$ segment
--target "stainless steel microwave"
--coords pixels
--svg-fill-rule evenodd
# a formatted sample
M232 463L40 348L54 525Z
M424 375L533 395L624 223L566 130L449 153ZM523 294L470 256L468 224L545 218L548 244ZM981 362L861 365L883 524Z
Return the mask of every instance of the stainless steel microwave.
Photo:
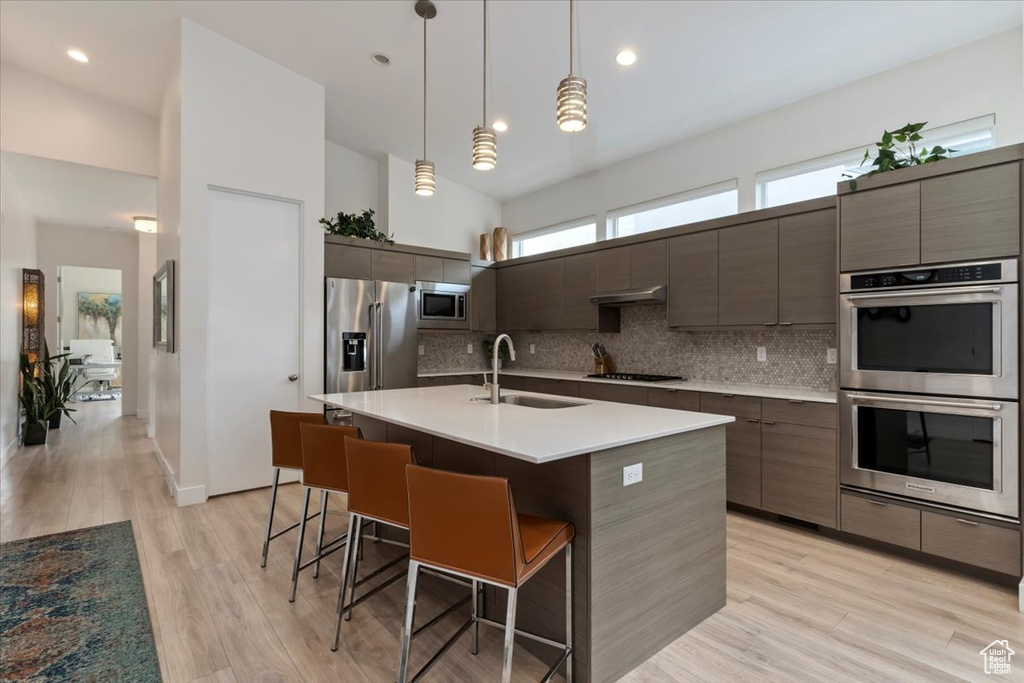
M417 282L418 303L417 310L420 327L451 328L465 328L468 320L470 287L466 285L445 283Z
M843 388L1008 399L1019 399L1018 360L1018 279L1016 259L842 275L840 279L840 383Z

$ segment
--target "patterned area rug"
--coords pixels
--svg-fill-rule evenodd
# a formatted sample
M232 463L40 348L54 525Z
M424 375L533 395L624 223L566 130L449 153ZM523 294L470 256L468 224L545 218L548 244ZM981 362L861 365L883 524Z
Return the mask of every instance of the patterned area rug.
M0 544L0 681L112 681L139 683L159 682L161 678L131 521L117 523Z

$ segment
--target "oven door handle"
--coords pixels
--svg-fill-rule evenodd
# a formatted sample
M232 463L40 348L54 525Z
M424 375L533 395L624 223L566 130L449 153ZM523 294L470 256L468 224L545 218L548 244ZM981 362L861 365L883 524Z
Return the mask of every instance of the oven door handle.
M874 395L868 396L856 394L847 394L846 397L853 402L868 401L926 406L972 409L985 410L996 412L1002 410L1003 406L1001 403L974 403L951 401L944 401L924 399L911 399L891 397L883 397Z
M983 293L993 293L997 294L1001 292L1001 286L968 286L964 287L935 289L908 290L880 293L860 293L846 294L845 296L848 301L878 300L898 298L957 295Z

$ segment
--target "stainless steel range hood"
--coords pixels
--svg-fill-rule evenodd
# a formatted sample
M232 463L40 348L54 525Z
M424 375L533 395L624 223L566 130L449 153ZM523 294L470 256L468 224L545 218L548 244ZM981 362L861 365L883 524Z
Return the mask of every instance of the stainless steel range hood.
M665 304L667 291L665 284L653 287L599 293L590 297L591 303L600 305L615 306L638 305L650 305Z

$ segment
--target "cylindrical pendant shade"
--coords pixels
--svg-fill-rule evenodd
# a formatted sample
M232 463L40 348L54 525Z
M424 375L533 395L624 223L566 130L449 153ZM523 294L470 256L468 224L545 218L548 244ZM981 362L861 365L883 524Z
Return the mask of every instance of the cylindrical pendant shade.
M492 128L479 126L474 128L473 133L473 167L478 170L492 170L496 165L496 133Z
M496 227L493 231L493 261L505 261L508 257L508 238L507 229L503 227Z
M419 195L430 196L434 194L435 188L435 168L433 163L426 160L416 160L415 165L415 193Z
M480 235L479 242L479 258L482 260L488 261L492 260L492 256L491 235L486 233Z
M586 80L580 77L569 75L561 81L557 89L557 104L556 117L559 128L566 132L579 132L586 128L587 123L586 114Z

